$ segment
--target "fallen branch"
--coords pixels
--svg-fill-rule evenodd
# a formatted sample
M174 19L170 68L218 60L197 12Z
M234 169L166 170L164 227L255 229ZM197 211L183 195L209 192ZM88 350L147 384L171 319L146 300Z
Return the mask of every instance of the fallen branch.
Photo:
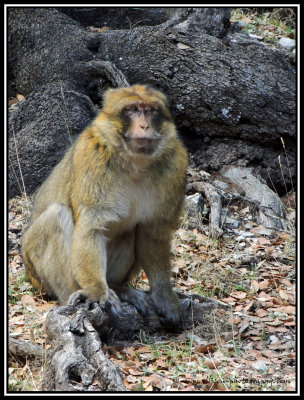
M222 204L220 195L216 189L211 183L205 182L193 182L192 187L197 191L204 194L208 201L210 206L210 210L209 227L211 236L216 238L222 235L223 231L220 226L221 226L221 220Z
M113 316L103 307L96 303L82 303L76 307L70 306L54 307L49 311L46 322L46 329L50 343L45 370L45 377L43 383L43 390L52 391L125 391L122 371L109 360L102 347L101 341L113 343L139 338L141 330L150 333L174 328L164 324L161 319L153 310L153 306L149 294L145 293L147 300L151 305L151 313L145 317L131 305L125 302L121 303L123 312L120 318ZM193 327L196 323L203 321L204 313L209 313L213 309L223 307L222 303L215 300L196 296L190 296L179 294L182 310L182 323L173 330L182 330Z
M26 341L20 340L10 337L9 338L8 348L9 350L9 354L17 357L24 358L30 357L37 358L42 358L45 354L46 350L40 345L35 344L30 341Z
M275 228L282 229L285 216L282 202L276 193L273 192L267 185L263 183L256 177L252 174L252 168L248 168L235 166L231 166L225 167L220 171L222 176L229 179L232 182L239 185L243 190L247 199L255 204L259 211L257 218L258 222L266 227L271 229Z
M47 362L42 387L44 391L125 391L122 371L111 362L103 351L101 341L96 331L93 327L84 308L78 309L68 306L52 308L48 314L46 324L46 328L52 349L48 353Z

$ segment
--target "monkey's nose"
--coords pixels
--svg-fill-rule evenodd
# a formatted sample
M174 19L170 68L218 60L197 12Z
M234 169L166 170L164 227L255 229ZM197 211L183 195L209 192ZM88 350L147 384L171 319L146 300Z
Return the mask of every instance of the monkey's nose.
M140 126L141 129L145 130L145 131L149 129L149 124L142 123Z

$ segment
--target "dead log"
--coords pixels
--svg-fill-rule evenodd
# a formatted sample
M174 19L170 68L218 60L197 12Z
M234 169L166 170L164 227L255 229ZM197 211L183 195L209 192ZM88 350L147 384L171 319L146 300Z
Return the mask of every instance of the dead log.
M11 337L9 337L8 347L9 351L9 354L14 356L18 358L29 358L27 357L34 358L42 358L45 353L43 346L35 344L30 341L19 340Z
M151 306L151 313L145 317L141 314L130 304L122 302L122 313L120 318L111 315L106 308L97 303L87 302L74 306L64 306L52 308L47 315L46 326L50 348L47 352L47 359L43 384L43 390L50 391L125 391L122 371L109 360L102 347L102 342L113 344L133 340L139 337L141 331L148 333L172 330L176 331L191 328L195 324L203 322L204 313L210 313L211 309L227 306L218 301L194 295L190 296L179 294L182 308L182 323L176 327L166 326L158 315L153 311L154 307L148 293L146 293L147 301Z
M230 8L179 8L167 22L160 18L160 25L140 26L133 19L129 29L117 29L118 24L105 31L91 31L87 24L87 18L96 16L96 23L105 20L102 13L109 12L107 8L77 10L72 8L68 13L71 18L54 8L10 7L8 18L8 77L11 96L22 93L26 98L11 115L9 147L10 152L9 189L11 197L20 193L16 178L19 174L15 142L19 151L20 163L28 192L34 191L45 178L69 145L67 126L76 136L92 118L92 105L100 106L104 90L115 83L147 83L165 91L172 103L172 110L179 130L193 155L192 159L198 168L208 171L219 171L224 165L253 166L271 188L272 181L279 193L286 193L285 183L288 191L295 182L296 170L296 144L295 69L287 62L283 53L268 47L242 32L233 32L230 28ZM114 68L104 68L109 61ZM76 97L71 96L72 91L79 93ZM125 28L125 21L121 21L121 26ZM281 138L286 145L283 149ZM46 136L51 139L46 143ZM12 133L14 128L15 140Z
M195 181L188 184L187 189L204 195L210 205L209 228L211 236L217 238L223 234L222 202L230 203L233 199L238 199L248 204L257 223L263 225L267 228L277 230L290 229L290 225L286 219L286 215L283 204L277 194L266 185L258 174L253 174L252 168L239 167L235 166L228 166L221 169L218 180L213 177L204 171L196 173L189 168L189 173Z
M232 182L240 186L244 192L244 196L251 202L255 204L258 209L257 222L263 225L267 228L282 229L284 225L284 219L285 215L284 211L283 204L277 194L273 191L252 173L252 168L247 168L234 166L230 166L222 169L220 172L223 177L227 178Z
M44 391L125 391L122 371L111 362L103 351L100 339L96 331L91 324L84 310L78 310L69 306L53 308L48 314L46 328L51 345L51 349L48 353L47 363L42 387Z

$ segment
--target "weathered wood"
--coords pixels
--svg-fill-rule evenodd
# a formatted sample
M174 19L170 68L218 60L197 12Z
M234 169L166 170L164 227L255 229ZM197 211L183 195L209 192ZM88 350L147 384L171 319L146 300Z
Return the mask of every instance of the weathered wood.
M19 358L26 358L30 357L37 358L41 358L46 354L46 350L41 345L37 345L33 343L30 341L19 340L12 337L9 337L8 346L8 350L9 354L15 356Z
M122 371L111 362L103 351L101 342L99 336L87 317L84 309L77 310L71 306L52 308L47 317L46 328L51 345L51 350L49 350L43 383L43 390L48 391L125 391Z
M211 236L216 238L223 234L222 223L222 202L230 202L233 198L237 198L251 207L253 216L257 223L261 224L270 229L289 229L290 225L286 219L286 215L283 204L278 195L253 174L251 168L231 166L222 169L220 173L225 182L215 181L215 183L222 183L228 189L220 189L213 183L210 175L202 170L199 175L193 172L192 175L197 177L200 181L189 183L188 189L195 191L204 195L208 202L210 207L209 228ZM235 192L237 187L238 193Z
M221 222L222 204L221 197L216 189L211 183L205 182L203 183L199 182L194 184L195 188L200 192L205 194L210 206L210 212L209 225L210 233L212 237L217 238L223 234L223 231L221 227Z
M76 21L53 8L12 8L9 13L8 23L9 35L8 39L9 85L11 92L24 94L27 98L11 116L9 145L10 153L10 197L20 193L16 178L20 173L17 160L15 141L17 145L26 188L30 193L37 188L60 158L69 143L68 129L76 136L86 125L92 117L92 102L99 107L102 101L102 94L107 87L123 83L146 83L164 90L172 102L172 110L179 130L193 155L192 159L199 168L208 171L218 171L225 165L251 166L255 168L270 186L274 183L277 190L286 193L285 182L289 191L296 175L296 144L295 69L286 61L284 53L272 49L245 34L231 31L229 20L230 10L219 8L180 8L167 21L155 26L134 26L130 29L110 29L104 32L93 32ZM87 97L71 97L71 90ZM15 140L11 137L14 128ZM286 145L283 149L281 137Z
M221 173L223 177L227 178L232 182L238 185L243 189L245 198L256 205L258 211L257 222L263 225L267 228L273 228L282 229L285 215L283 204L277 194L271 190L268 186L263 183L256 177L252 173L252 169L241 167L231 166L222 169Z
M141 332L154 333L163 330L176 331L191 328L196 324L203 321L205 312L209 313L213 309L227 306L218 301L198 296L190 296L179 294L182 308L182 323L178 326L166 326L158 315L153 311L154 307L148 293L146 293L147 300L151 305L151 313L144 318L133 306L122 302L122 313L119 318L112 315L103 307L96 303L87 302L80 304L76 307L68 306L55 307L49 311L46 322L46 327L50 348L47 353L43 390L54 391L124 391L123 375L120 369L112 363L102 349L102 341L112 344L133 340L139 337Z

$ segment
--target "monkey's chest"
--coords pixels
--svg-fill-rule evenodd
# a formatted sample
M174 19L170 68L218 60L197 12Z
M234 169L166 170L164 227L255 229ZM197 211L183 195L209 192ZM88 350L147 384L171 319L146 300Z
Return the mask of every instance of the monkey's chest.
M116 221L112 222L108 227L109 232L111 237L115 236L123 232L130 231L135 228L136 225L140 223L151 222L158 214L160 196L157 191L157 188L153 187L148 187L148 185L131 185L123 190L117 199L117 207L115 211L116 215Z

